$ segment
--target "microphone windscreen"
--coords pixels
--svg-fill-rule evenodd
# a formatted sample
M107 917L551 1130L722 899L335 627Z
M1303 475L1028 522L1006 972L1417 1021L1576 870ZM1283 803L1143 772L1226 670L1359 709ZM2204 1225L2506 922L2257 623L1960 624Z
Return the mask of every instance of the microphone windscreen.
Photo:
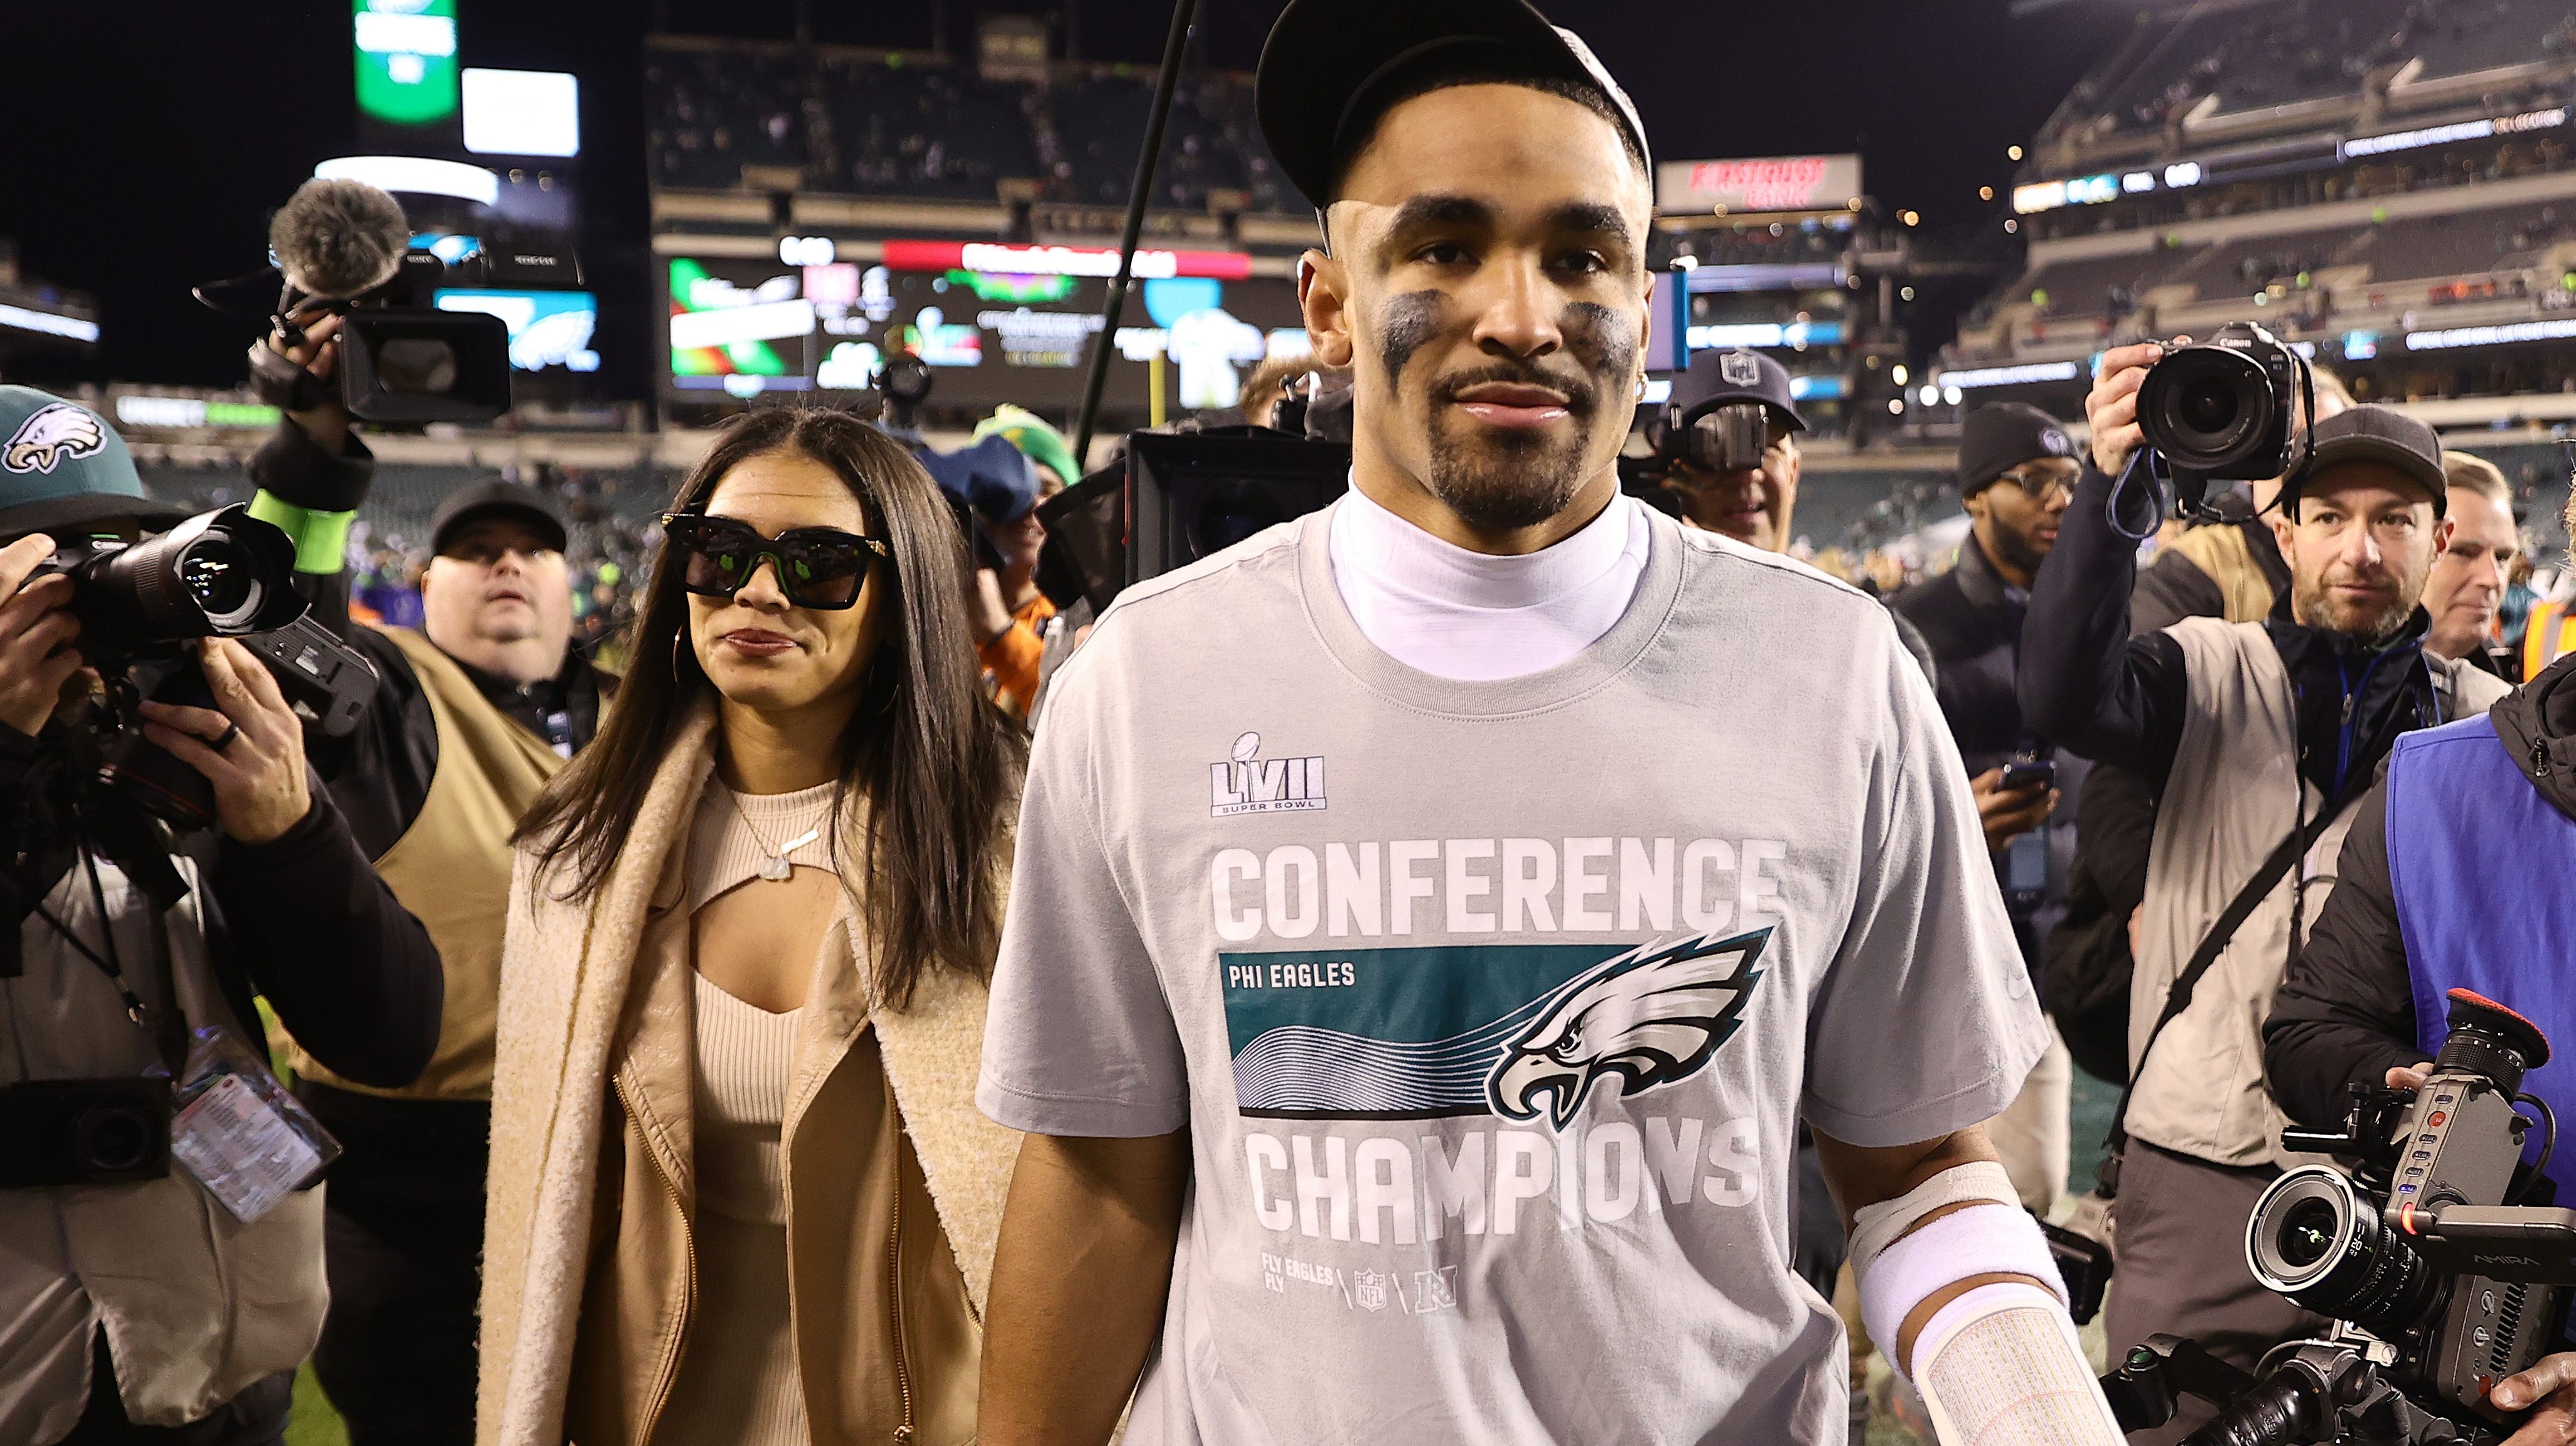
M398 203L386 191L348 178L307 180L272 219L269 243L288 284L309 295L342 300L360 295L393 277L410 242L410 229Z

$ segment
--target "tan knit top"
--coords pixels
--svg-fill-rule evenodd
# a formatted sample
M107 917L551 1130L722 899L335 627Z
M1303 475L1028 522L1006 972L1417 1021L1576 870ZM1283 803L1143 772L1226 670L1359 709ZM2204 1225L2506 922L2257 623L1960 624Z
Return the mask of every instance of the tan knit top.
M782 1130L801 1010L773 1014L735 998L699 975L694 982L696 1237L702 1298L668 1408L655 1432L655 1446L807 1446L810 1440L789 1307ZM758 870L772 853L815 831L816 837L785 852L793 866L829 869L832 784L785 795L741 795L712 779L701 800L687 852L690 911L738 887L768 887Z

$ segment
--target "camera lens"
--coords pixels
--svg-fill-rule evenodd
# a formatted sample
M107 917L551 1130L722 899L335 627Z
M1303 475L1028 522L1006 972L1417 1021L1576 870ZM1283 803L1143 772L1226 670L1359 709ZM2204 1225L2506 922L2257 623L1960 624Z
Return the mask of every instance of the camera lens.
M385 390L392 393L443 396L455 389L460 370L457 354L449 342L434 337L392 337L380 343L375 356L376 376Z
M2182 392L2177 404L2177 412L2187 426L2201 433L2221 433L2231 426L2240 411L2240 400L2234 391L2214 378L2199 378Z
M161 1131L159 1119L131 1106L96 1106L79 1114L73 1131L81 1169L93 1176L123 1174L145 1166L156 1154Z
M2387 1339L2427 1318L2443 1300L2444 1281L2409 1244L2388 1230L2376 1203L2363 1196L2348 1178L2326 1166L2306 1166L2279 1177L2258 1201L2248 1226L2247 1259L2255 1278L2268 1288L2317 1313L2353 1323Z
M183 556L177 568L182 583L195 598L218 633L227 634L244 631L257 614L266 592L257 575L255 565L228 539L212 533Z
M2279 1232L2277 1243L2280 1254L2286 1263L2301 1268L2312 1266L2324 1257L2335 1243L2337 1212L2330 1203L2310 1198L2294 1206Z
M2277 465L2266 453L2280 414L2271 381L2257 362L2236 350L2207 344L2179 349L2151 368L2138 394L2138 419L2148 443L2175 465L2218 476L2268 475Z

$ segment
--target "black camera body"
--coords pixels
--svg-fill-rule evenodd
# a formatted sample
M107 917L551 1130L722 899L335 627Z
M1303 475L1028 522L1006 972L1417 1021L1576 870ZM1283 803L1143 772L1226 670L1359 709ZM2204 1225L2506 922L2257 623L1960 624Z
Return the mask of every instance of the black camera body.
M1668 406L1661 425L1658 450L1670 461L1686 461L1701 470L1716 474L1748 471L1760 467L1769 446L1770 413L1763 402L1748 399L1720 403L1686 420L1681 408Z
M2222 1403L2221 1417L2189 1440L2227 1443L2376 1442L2486 1446L2510 1436L2514 1425L2486 1400L2494 1385L2548 1355L2561 1334L2576 1276L2576 1211L2523 1202L2548 1182L2520 1161L2532 1122L2515 1109L2524 1075L2548 1060L2548 1042L2532 1024L2495 1002L2457 989L2450 994L2449 1034L2420 1090L2356 1089L2343 1129L2284 1131L2284 1148L2351 1159L2352 1172L2314 1164L2283 1173L2260 1197L2247 1224L2248 1267L2264 1286L2336 1323L2321 1340L2284 1343L2259 1381L2197 1356L2189 1343L2159 1336L2103 1383L2125 1429L2138 1430L2170 1420L2174 1387Z
M0 1087L0 1189L127 1183L162 1178L169 1170L173 1091L168 1078L121 1078L28 1081Z
M1036 513L1048 532L1037 583L1061 609L1085 599L1102 611L1121 590L1242 542L1266 528L1322 509L1347 491L1351 451L1346 445L1287 436L1265 428L1243 427L1182 434L1132 433L1124 467L1097 472L1039 504Z
M82 622L78 646L106 685L84 719L102 779L130 794L155 815L182 828L202 828L215 822L212 788L200 773L143 738L135 705L145 699L208 709L216 706L188 644L208 636L238 637L266 665L298 716L333 737L354 729L379 681L365 659L306 616L310 604L293 586L294 545L282 531L238 504L190 518L165 532L132 544L114 538L74 537L36 572L69 576L75 585L69 611Z
M2137 417L2147 443L2172 472L2179 506L2188 513L2202 508L2209 481L2261 480L2293 474L2305 465L2315 408L2313 372L2305 358L2259 324L2226 324L2206 342L2172 348L2151 368L2137 395Z
M339 367L343 404L353 417L385 425L487 422L508 412L512 403L508 325L499 317L484 312L438 310L433 295L442 286L481 284L478 276L451 277L449 265L426 251L408 250L393 277L373 290L330 308L342 314Z

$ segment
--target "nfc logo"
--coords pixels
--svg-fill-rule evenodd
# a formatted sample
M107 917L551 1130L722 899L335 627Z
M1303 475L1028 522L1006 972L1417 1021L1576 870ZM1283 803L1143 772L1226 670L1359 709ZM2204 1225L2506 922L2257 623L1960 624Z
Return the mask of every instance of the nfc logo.
M1258 732L1245 732L1233 744L1230 761L1211 764L1211 814L1216 817L1265 812L1320 810L1326 808L1325 761L1322 756L1258 759L1260 740Z

